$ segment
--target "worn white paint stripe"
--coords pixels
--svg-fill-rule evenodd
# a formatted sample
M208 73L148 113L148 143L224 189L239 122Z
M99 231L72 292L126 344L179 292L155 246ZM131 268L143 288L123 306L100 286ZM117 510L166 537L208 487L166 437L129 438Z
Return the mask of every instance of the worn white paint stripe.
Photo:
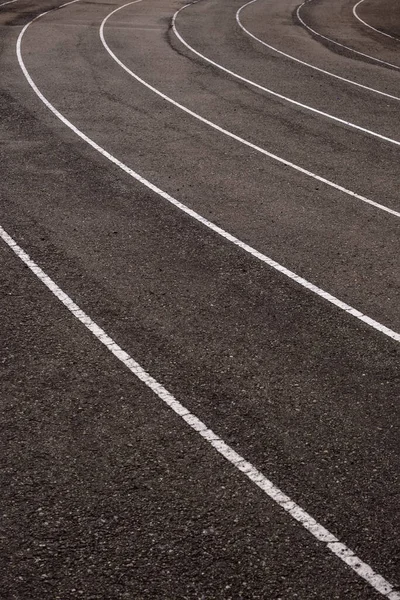
M400 70L400 66L396 65L372 56L356 50L343 44L336 41L318 32L305 23L300 14L301 9L307 4L313 0L305 0L298 8L296 12L298 20L303 26L315 35L333 44L343 48L351 52L364 57L380 64L383 64L392 68Z
M172 22L172 28L174 33L181 43L193 53L198 56L203 60L233 77L249 85L265 92L288 103L306 110L318 115L324 117L351 128L381 140L395 145L400 146L400 141L394 139L340 118L310 106L283 95L272 90L238 74L233 71L210 59L195 49L186 42L182 36L177 30L176 21L178 14L187 8L198 2L199 0L195 1L182 7L173 15Z
M75 126L50 103L40 91L32 79L24 63L21 50L22 40L25 33L30 24L51 11L46 11L24 26L18 38L16 48L18 61L22 71L32 89L49 110L62 122L78 136L120 169L195 220L233 244L303 287L319 296L350 315L397 342L400 342L400 334L366 315L305 279L237 238L231 234L202 216L146 179L105 150ZM73 0L64 6L80 1Z
M377 29L369 24L365 21L358 15L357 8L364 0L358 0L360 1L356 3L353 8L353 14L362 24L380 34L390 38L396 41L400 41L400 39L396 37Z
M389 582L377 573L357 556L350 549L292 500L248 461L227 444L203 422L178 401L165 387L156 380L137 362L124 350L71 299L30 257L2 227L0 227L0 237L22 261L72 314L81 323L122 363L157 396L232 465L258 486L261 490L330 550L380 593L391 600L400 600L400 596Z
M3 240L23 262L85 327L119 360L166 404L221 455L297 521L332 552L337 556L378 592L391 600L400 600L400 594L396 592L391 584L357 556L352 551L292 500L249 462L228 445L215 433L193 414L148 373L76 304L29 256L1 226L0 236ZM32 88L47 107L71 129L107 158L160 195L227 239L240 246L265 261L263 256L251 249L175 200L139 176L106 152L76 128L47 101L35 85L28 72L22 59L21 48L22 38L28 26L34 21L47 13L42 13L25 26L18 37L17 46L18 60L24 74ZM63 6L74 3L80 0L73 0ZM335 299L342 307L347 306Z
M241 7L240 7L236 14L236 20L240 28L253 39L261 44L277 53L298 63L329 76L366 90L395 100L400 101L400 97L376 89L341 76L316 66L287 53L267 43L256 36L245 27L241 21L240 15L243 10L250 5L258 1L259 0L251 0Z
M0 7L16 2L18 0L8 0L8 1L1 3L0 2Z
M115 54L110 48L105 40L104 31L105 24L112 15L126 7L141 1L142 0L136 0L123 5L110 13L102 22L100 28L100 38L105 48L112 58L131 76L160 97L169 102L186 113L223 134L255 150L276 161L337 190L397 217L400 217L400 212L383 205L354 192L301 167L266 150L223 128L174 100L144 80L127 67Z

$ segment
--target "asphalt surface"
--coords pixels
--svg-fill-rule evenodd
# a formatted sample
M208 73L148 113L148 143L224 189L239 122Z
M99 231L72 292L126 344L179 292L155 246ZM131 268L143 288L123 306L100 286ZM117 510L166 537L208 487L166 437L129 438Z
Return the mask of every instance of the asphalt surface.
M59 2L18 0L0 7L0 224L60 288L168 391L396 589L400 587L399 342L328 302L210 230L131 177L81 139L49 110L30 86L16 57L16 42L23 26ZM330 551L193 431L80 324L5 243L1 242L1 471L0 598L5 600L78 599L376 599L385 597ZM107 53L98 33L101 23L120 3L83 0L42 16L25 30L21 48L26 69L43 96L78 129L140 175L219 227L395 332L400 332L400 218L279 162L195 118L130 75ZM238 75L306 106L302 108L230 75L184 46L171 28L172 15L184 4L170 0L145 0L114 13L103 27L110 50L137 76L174 101L246 141L383 206L399 212L400 100L400 43L363 25L352 15L353 1L312 0L301 7L302 20L326 38L311 33L296 18L297 3L286 0L258 0L241 11L241 22L257 39L319 68L399 98L390 98L318 71L267 48L240 29L234 16L244 0L202 0L176 15L178 34L197 52ZM364 0L357 12L368 24L395 37L400 35L400 11L396 0ZM309 106L392 139L384 140L308 110ZM390 63L392 67L355 53L350 48Z

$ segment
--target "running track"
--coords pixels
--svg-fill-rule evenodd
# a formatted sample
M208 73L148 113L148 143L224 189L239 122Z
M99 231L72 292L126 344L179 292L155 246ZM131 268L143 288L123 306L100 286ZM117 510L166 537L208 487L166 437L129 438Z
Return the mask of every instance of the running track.
M1 399L1 599L76 599L359 599L400 598L399 352L400 228L399 168L400 146L400 9L396 0L309 0L302 5L288 0L203 0L187 6L172 0L146 0L124 3L79 0L63 6L53 0L0 2L0 137Z

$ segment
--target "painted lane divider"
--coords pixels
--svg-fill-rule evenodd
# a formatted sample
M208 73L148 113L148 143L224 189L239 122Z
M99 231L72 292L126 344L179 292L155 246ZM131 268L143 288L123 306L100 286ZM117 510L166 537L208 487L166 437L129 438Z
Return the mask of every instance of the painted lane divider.
M296 12L299 22L307 29L312 33L317 36L321 38L326 40L331 43L370 60L390 67L400 71L400 66L391 63L356 50L355 49L338 42L318 32L305 23L300 14L301 9L307 4L313 1L311 0L305 0L298 8Z
M400 41L400 39L396 37L377 29L369 24L358 16L357 7L365 0L360 0L354 5L353 10L353 14L356 18L358 20L364 25L369 28L382 35L390 38L398 42Z
M267 43L256 36L245 27L241 21L240 15L245 8L260 0L251 0L240 7L236 14L236 20L240 28L250 37L264 46L285 57L319 72L342 81L366 90L397 101L400 101L400 97L382 91L341 76L316 66L309 63L283 51Z
M156 94L168 102L205 124L219 132L282 164L335 189L352 197L392 215L396 217L400 217L400 212L397 211L354 192L320 176L262 148L221 127L213 122L203 117L174 100L144 80L126 66L115 54L110 48L105 40L104 31L105 25L109 18L117 12L135 3L140 0L135 0L119 7L110 13L102 22L100 28L100 37L103 45L112 58L132 77Z
M227 444L203 422L192 413L183 405L161 384L156 380L124 350L73 301L28 255L0 225L0 237L16 255L69 311L82 324L134 375L221 455L307 530L320 542L350 567L377 591L390 600L400 600L400 594L395 591L392 585L358 557L350 549L292 500L248 461Z
M0 7L10 4L11 4L17 1L18 0L7 0L6 2L0 3Z
M24 63L21 50L22 40L27 28L35 21L51 11L46 11L28 23L22 30L18 38L16 48L17 58L22 71L32 89L43 103L55 116L84 141L123 171L180 210L215 233L287 277L301 286L312 292L357 319L397 342L400 342L400 333L391 329L344 302L288 269L273 259L265 255L210 221L149 181L104 149L75 126L50 103L40 91L32 79ZM73 4L81 0L72 0L59 8Z
M194 54L215 67L235 78L255 88L265 92L283 101L320 116L324 117L368 135L379 139L385 142L400 146L400 141L383 135L379 133L355 124L300 102L276 92L249 79L244 77L214 61L210 59L189 45L178 31L176 25L176 18L181 12L197 2L193 2L185 5L176 11L172 19L172 30L181 43Z

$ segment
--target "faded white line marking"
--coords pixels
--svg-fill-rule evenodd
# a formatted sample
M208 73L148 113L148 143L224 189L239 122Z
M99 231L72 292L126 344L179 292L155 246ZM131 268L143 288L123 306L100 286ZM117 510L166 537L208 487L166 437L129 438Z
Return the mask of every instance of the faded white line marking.
M16 2L18 0L9 0L0 4L0 7Z
M196 113L171 98L141 78L126 66L115 54L110 48L107 43L104 36L104 27L109 18L119 11L142 0L135 0L119 7L110 13L102 22L99 31L101 40L106 50L115 61L131 76L153 92L168 102L205 124L233 139L273 159L305 175L313 178L337 190L382 210L396 217L400 217L400 212L378 203L358 194L307 170L276 155L238 136Z
M350 84L374 93L399 101L400 97L393 95L346 78L311 64L278 49L262 40L249 31L243 24L240 19L241 12L248 6L258 1L259 0L251 0L238 9L236 16L236 20L240 28L249 36L264 46L283 56L303 65L329 76Z
M357 12L357 7L365 0L358 0L360 1L356 3L353 8L353 15L363 24L367 27L382 35L390 38L396 41L400 41L400 39L397 38L389 34L375 28L362 19L360 17Z
M18 38L16 46L17 58L22 71L32 89L49 110L62 122L78 136L106 158L130 176L185 213L206 227L241 249L297 283L303 287L319 296L350 315L397 342L400 342L400 334L366 315L283 266L260 252L202 216L146 179L112 155L81 131L54 107L39 90L27 70L22 57L21 47L23 37L30 24L51 11L46 11L24 26ZM73 0L64 6L81 0Z
M373 61L390 67L395 69L400 70L400 66L393 64L372 56L356 50L319 33L306 24L302 18L300 14L301 8L313 0L305 0L298 8L296 12L298 19L303 26L315 35L333 44L343 48L349 51Z
M0 237L12 250L16 255L69 311L82 324L124 365L157 396L220 454L230 463L251 481L257 485L262 491L308 531L376 590L391 600L400 600L400 594L396 592L391 584L357 556L346 545L342 543L331 533L276 486L251 463L240 455L174 397L165 387L156 380L137 362L125 351L72 300L28 255L4 229L0 226Z
M315 108L278 93L238 74L226 68L220 64L210 59L189 45L179 33L176 27L176 19L179 13L198 2L193 2L182 7L173 15L172 22L172 28L176 36L186 48L210 64L237 79L249 85L265 92L288 103L306 110L323 117L325 117L336 122L389 143L400 146L400 141L388 137L371 130L355 124Z
M285 494L260 472L227 444L184 406L157 381L148 373L76 304L29 256L1 226L0 236L3 240L23 262L83 325L119 360L166 404L221 455L297 521L328 549L346 564L377 591L391 600L400 600L400 594L396 592L391 584L357 556L352 551ZM51 105L38 89L31 78L24 64L21 52L22 38L29 25L51 11L46 11L34 19L22 29L17 42L17 55L20 66L31 87L48 108L66 125L94 148L152 190L173 202L177 206L227 239L245 248L246 246L219 228L204 219L139 176L106 152L76 128ZM80 0L73 0L64 6L75 3ZM397 341L400 341L400 336L396 333ZM252 254L258 255L252 248Z

